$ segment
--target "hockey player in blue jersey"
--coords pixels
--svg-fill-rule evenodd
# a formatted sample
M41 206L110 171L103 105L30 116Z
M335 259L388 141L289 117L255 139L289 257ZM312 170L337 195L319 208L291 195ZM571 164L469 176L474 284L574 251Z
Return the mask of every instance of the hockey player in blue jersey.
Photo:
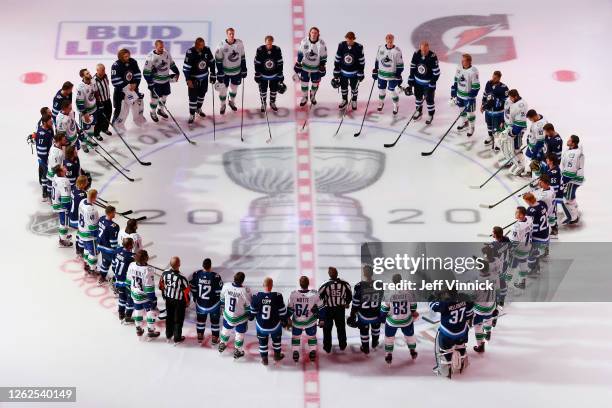
M268 365L268 341L271 337L273 348L275 361L279 361L283 359L284 355L281 350L281 345L282 327L287 325L287 310L281 293L272 291L273 287L273 282L272 278L266 277L263 282L263 291L253 295L250 308L252 318L256 319L256 330L259 343L259 348L261 359L263 365Z
M547 123L543 128L545 137L544 141L543 152L545 154L554 154L559 162L559 164L561 159L563 148L563 141L560 135L556 131L552 123Z
M129 50L124 48L118 51L116 60L111 67L111 81L114 88L113 101L114 111L112 121L112 125L124 131L126 119L131 109L134 122L138 125L144 124L145 120L143 114L143 102L144 94L140 93L138 88L142 78L142 74L136 60L132 58Z
M53 139L54 135L53 128L53 120L51 115L47 114L43 114L37 130L34 137L36 148L38 164L38 170L39 184L41 185L42 195L42 201L46 202L50 201L50 190L51 188L50 181L47 177L48 167L48 158L50 149L53 144Z
M435 112L435 94L436 84L440 75L439 63L437 55L430 50L428 41L421 41L419 48L412 56L408 81L408 86L405 91L407 96L414 92L416 109L414 120L419 120L422 116L423 100L424 98L427 104L428 117L425 123L428 125L432 123Z
M193 273L190 279L190 286L195 305L197 320L196 331L197 329L197 342L203 342L207 317L210 316L210 324L212 336L211 341L213 345L219 344L219 337L220 307L221 301L220 297L223 284L221 276L212 270L212 262L210 258L205 258L202 265L203 269L197 271Z
M65 81L60 90L59 89L53 99L52 106L52 117L54 121L61 109L63 101L68 101L72 104L72 93L74 85L69 81Z
M432 311L440 313L440 325L436 336L435 345L435 355L437 365L433 368L435 374L450 377L455 370L461 371L468 366L468 357L466 353L466 344L468 341L468 322L472 319L473 313L473 303L460 297L455 291L447 290L440 294L433 300L429 302L429 307Z
M332 88L340 88L342 99L338 109L345 109L348 104L348 88L351 87L351 106L352 110L357 110L358 89L359 85L364 78L364 73L365 59L363 50L363 46L355 41L356 35L350 30L345 36L345 40L339 44L335 57L332 84Z
M361 351L365 354L369 354L370 350L370 326L372 339L371 344L373 350L379 345L380 327L380 317L381 303L383 300L383 291L375 289L373 283L373 268L369 265L364 265L362 269L363 276L363 280L355 285L350 315L347 320L347 324L352 327L358 327L360 331L361 343Z
M118 294L118 315L122 324L127 324L134 323L132 316L134 308L133 301L130 293L130 289L126 282L127 272L130 265L134 260L134 255L133 251L134 241L130 238L125 238L122 242L122 247L117 249L112 263L112 268L115 280L114 284Z
M504 109L505 103L509 90L506 84L501 82L502 74L500 71L494 71L491 80L487 81L483 95L481 106L481 112L484 112L489 138L485 139L484 145L491 145L495 150L494 142L494 134L504 129ZM499 151L499 146L495 149Z
M563 202L564 193L561 187L562 179L561 171L559 165L559 159L555 153L547 153L545 157L546 165L546 173L549 178L551 187L555 193L555 199L553 203L553 208L550 213L551 213L550 225L551 227L550 235L554 237L558 236L558 229L557 206Z
M75 231L75 248L77 257L82 258L84 250L83 245L78 234L78 211L81 201L85 199L87 194L88 181L86 176L78 176L71 190L71 206L68 215L70 228Z
M529 192L522 196L523 200L528 204L527 212L527 216L532 218L532 229L531 238L532 244L527 263L529 275L536 276L540 273L540 259L546 252L549 242L548 206L545 202L537 199L533 193ZM514 284L518 289L525 289L525 277Z
M195 39L194 46L187 50L183 64L183 71L188 88L189 108L189 117L188 124L192 124L195 120L195 114L197 113L199 117L204 118L206 114L202 111L202 107L208 88L208 83L215 84L216 80L216 75L215 60L210 48L206 46L203 38L199 37Z
M261 104L260 112L265 112L268 89L270 93L270 106L273 111L278 111L276 104L276 100L277 92L283 93L286 89L284 82L282 50L279 47L273 44L274 40L273 36L267 35L265 38L265 44L257 48L254 61L255 73L255 80L259 88Z
M114 219L116 215L116 210L114 206L108 205L105 209L105 216L100 218L98 224L98 249L101 255L101 259L99 269L100 275L98 283L100 285L105 283L111 264L119 246L118 243L118 236L120 229L119 225L114 222Z

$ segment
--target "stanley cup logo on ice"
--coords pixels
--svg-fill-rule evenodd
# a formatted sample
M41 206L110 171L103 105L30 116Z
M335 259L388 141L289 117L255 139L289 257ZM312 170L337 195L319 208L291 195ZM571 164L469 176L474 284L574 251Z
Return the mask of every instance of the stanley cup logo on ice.
M297 266L298 224L295 191L295 151L289 147L246 149L233 150L224 154L223 161L226 173L235 183L249 190L266 195L255 199L250 203L248 215L241 221L241 236L233 242L232 257L224 266L234 271L243 271L252 277L259 278L259 274L272 276L280 279L279 283L293 285ZM312 153L314 184L316 201L314 210L317 241L316 249L318 270L322 271L332 264L353 277L359 276L360 260L360 246L363 242L376 241L371 235L371 220L362 213L360 202L344 195L367 187L377 181L384 171L385 155L372 150L344 148L314 147Z

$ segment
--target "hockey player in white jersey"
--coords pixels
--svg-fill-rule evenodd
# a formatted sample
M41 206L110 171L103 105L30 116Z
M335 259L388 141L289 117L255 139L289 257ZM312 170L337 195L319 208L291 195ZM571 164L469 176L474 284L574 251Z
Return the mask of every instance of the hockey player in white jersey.
M53 144L49 150L48 160L47 165L47 177L49 185L51 184L54 176L55 175L54 170L57 166L62 166L65 159L65 154L64 149L67 144L67 138L65 132L59 132L54 135L54 140Z
M399 96L396 89L402 82L402 75L404 68L404 64L401 49L394 44L394 34L387 34L385 38L385 44L380 46L377 51L375 66L372 73L372 78L378 82L379 96L379 102L377 110L382 112L387 89L391 92L391 96L393 104L393 114L397 115L399 107Z
M453 84L451 88L451 99L455 104L463 109L461 116L461 123L458 125L457 130L462 130L467 128L467 137L473 136L475 129L475 121L476 99L480 89L479 74L478 69L472 65L472 56L469 54L463 54L461 64L457 67Z
M71 190L70 183L66 175L66 168L62 165L56 165L53 169L53 174L51 185L51 201L53 212L58 215L59 225L59 247L71 247L73 244L68 233L68 213L71 203Z
M584 183L584 155L582 146L579 145L580 141L579 137L575 135L571 135L567 142L567 149L563 150L561 160L562 189L564 190L564 198L561 205L566 218L563 222L562 225L576 224L580 221L578 206L576 199L576 189Z
M381 321L385 321L385 360L388 364L392 364L392 358L395 340L395 335L398 329L402 331L412 359L416 359L418 354L416 351L416 338L414 334L414 320L418 319L417 304L414 298L414 294L407 290L396 290L394 291L385 293L385 299L382 304L381 309ZM399 284L402 279L401 274L395 274L392 278L393 284Z
M237 111L235 100L237 93L237 89L247 75L247 70L245 52L243 42L239 39L235 39L235 30L229 27L226 31L227 38L220 43L215 51L215 60L217 71L217 81L216 88L219 92L219 97L221 102L220 113L224 114L226 110L227 103L233 111ZM229 101L228 98L228 86L229 88Z
M299 77L301 84L302 97L300 101L300 106L305 106L310 98L311 105L316 105L316 94L318 90L320 81L326 75L327 50L325 42L320 37L320 30L316 27L311 27L308 36L301 41L297 53L297 60L294 66L294 71Z
M98 253L97 242L98 230L99 214L95 204L98 194L96 189L90 189L87 193L87 198L81 201L78 210L78 235L84 251L83 256L85 271L89 273L95 273L97 269Z
M140 250L134 254L134 261L129 265L126 277L125 284L129 289L134 308L133 319L135 323L137 336L142 336L144 329L142 328L143 318L146 312L147 337L154 338L159 336L160 332L155 330L155 311L157 308L157 300L155 292L154 271L152 267L148 265L149 256L146 250Z
M479 290L475 292L474 307L474 315L473 324L477 345L473 347L476 352L481 353L485 352L485 340L490 341L494 313L497 307L496 302L496 288L499 288L499 278L502 268L502 261L495 249L491 246L485 246L482 251L485 262L484 267L480 269L479 279L483 281L488 281L493 282L494 289L488 290Z
M179 71L171 55L164 47L164 42L161 40L156 40L154 49L147 55L142 73L147 83L149 89L151 93L150 98L150 113L151 119L155 122L159 121L158 115L168 120L168 116L165 107L167 97L171 92L170 82L176 82L180 76Z
M82 79L82 81L77 87L76 106L79 113L81 130L84 134L86 140L94 140L94 136L99 141L103 140L102 136L95 134L95 126L97 122L97 111L96 86L89 71L84 68L79 71L79 75Z
M528 109L528 105L521 97L519 93L516 89L511 89L508 93L508 97L505 103L504 112L506 128L506 134L511 138L507 141L512 143L511 148L502 149L507 160L511 159L514 155L513 164L510 170L511 173L517 176L522 175L524 168L524 163L523 153L520 151L522 144L523 135L527 126L527 121L526 117Z
M511 250L511 256L510 265L507 273L503 278L508 282L512 282L516 271L518 274L517 284L523 283L528 273L527 261L531 248L531 236L533 227L533 223L531 217L527 217L527 209L522 206L516 207L515 216L517 222L513 224L510 234Z
M85 153L89 153L88 145L92 146L91 143L83 138L79 136L79 130L75 119L75 115L70 102L66 100L62 102L60 111L56 118L56 133L65 133L67 140L67 145L75 146L78 149L82 148ZM82 141L87 143L81 144Z
M538 201L541 201L545 203L548 209L548 223L551 227L557 225L556 214L556 201L555 203L556 194L555 190L551 186L550 175L546 173L539 175L538 184L538 188L533 191L533 193Z
M133 241L133 245L132 252L136 253L141 249L143 249L143 245L142 238L137 231L138 227L138 223L136 219L129 219L126 224L125 230L119 231L117 240L120 244L125 239L130 237Z
M527 133L527 146L525 154L530 160L532 162L537 162L538 166L544 159L544 140L545 142L544 126L549 122L540 114L533 109L527 111L526 116L530 123L529 129ZM532 175L531 168L532 164L527 162L523 174L522 175L528 177Z
M308 340L309 358L313 362L316 358L317 340L316 336L317 326L323 327L324 315L323 305L317 290L309 290L309 279L305 276L301 276L299 280L300 289L292 291L289 298L288 307L288 316L291 320L292 330L292 336L291 345L294 362L299 362L299 353L302 333L306 334Z
M221 293L221 307L223 318L223 327L220 334L221 341L219 345L219 352L222 353L227 347L232 330L236 333L234 342L235 346L234 357L236 359L243 357L245 353L243 349L244 341L244 336L247 330L248 320L254 318L250 312L250 306L252 299L252 294L250 288L244 285L245 275L243 272L237 272L234 276L233 282L224 283Z

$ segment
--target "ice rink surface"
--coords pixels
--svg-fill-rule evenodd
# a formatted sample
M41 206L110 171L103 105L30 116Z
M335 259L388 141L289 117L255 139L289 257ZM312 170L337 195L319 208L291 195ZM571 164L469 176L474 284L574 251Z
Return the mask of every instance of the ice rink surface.
M453 74L462 52L472 53L483 84L497 68L510 88L517 88L527 103L553 123L565 141L570 134L579 134L585 153L585 185L578 190L581 225L560 230L560 242L610 242L610 153L611 72L612 5L609 1L551 2L430 1L412 6L410 2L268 1L246 2L177 1L160 6L145 2L106 1L95 4L4 1L0 24L5 62L1 69L5 95L0 101L5 149L3 219L3 331L0 340L0 386L37 385L77 386L78 405L87 407L166 406L177 404L256 406L345 406L382 404L392 406L574 406L588 401L602 407L612 396L611 305L595 303L511 304L495 331L485 356L474 355L467 373L449 381L432 376L434 325L417 324L419 358L411 363L406 348L397 346L393 366L388 369L380 349L366 357L358 351L358 330L350 329L352 348L322 356L317 364L293 364L288 356L279 366L261 367L252 326L247 337L248 358L238 362L211 349L208 336L203 346L196 343L193 315L186 322L187 343L174 348L161 340L138 341L132 327L119 326L113 294L84 276L71 250L58 249L48 205L40 202L35 162L24 139L34 128L40 107L47 105L65 80L79 83L78 70L102 62L110 69L117 47L130 46L141 67L156 35L163 35L180 69L185 47L201 35L212 48L224 39L224 29L232 25L245 44L249 73L245 87L244 143L240 142L240 111L216 117L216 135L213 141L210 93L204 105L208 117L187 128L187 93L183 78L173 86L167 105L197 146L188 145L171 121L149 122L143 128L128 125L128 140L153 166L146 168L135 163L115 135L103 142L139 180L131 184L94 156L81 154L82 167L94 173L94 185L104 197L149 218L139 229L154 263L164 267L171 255L180 255L187 276L209 256L227 281L232 271L245 270L248 283L258 290L262 276L271 275L286 297L303 273L320 285L329 265L337 265L342 277L355 284L359 277L359 243L366 241L474 241L493 226L512 222L515 199L487 211L478 204L493 203L526 182L502 173L480 191L467 188L486 180L494 169L495 158L483 144L486 129L482 115L477 116L477 134L470 139L453 131L433 157L421 157L420 152L431 149L459 112L447 104ZM380 115L371 104L362 135L355 139L372 81L368 74L360 89L358 112L348 114L337 137L339 95L329 85L336 46L351 29L365 48L367 74L373 69L375 49L391 31L407 62L420 39L427 39L441 58L441 73L436 96L437 112L434 124L412 123L396 147L385 150L382 145L393 140L414 109L414 98L401 96L399 116L392 117L390 100ZM305 112L295 110L297 96L291 80L294 42L311 26L318 26L331 54L328 70L304 133L301 129ZM272 33L284 54L288 93L279 97L280 112L270 115L273 140L269 145L265 116L259 113L258 92L252 77L254 51Z

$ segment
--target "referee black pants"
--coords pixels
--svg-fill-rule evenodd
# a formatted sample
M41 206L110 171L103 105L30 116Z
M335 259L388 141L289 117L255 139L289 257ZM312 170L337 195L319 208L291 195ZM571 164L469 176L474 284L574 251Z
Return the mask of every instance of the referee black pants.
M182 331L185 315L186 304L184 300L178 300L166 298L166 310L167 314L166 321L166 338L170 340L173 336L175 342L180 342L182 335Z
M342 350L346 347L347 343L346 331L345 310L344 306L325 307L325 317L323 331L323 348L326 352L330 352L332 347L332 329L335 322L339 346Z
M111 119L112 113L112 103L110 99L102 102L98 102L97 108L100 113L98 116L94 129L95 135L99 135L101 131L108 131L109 126L110 124L109 120Z

